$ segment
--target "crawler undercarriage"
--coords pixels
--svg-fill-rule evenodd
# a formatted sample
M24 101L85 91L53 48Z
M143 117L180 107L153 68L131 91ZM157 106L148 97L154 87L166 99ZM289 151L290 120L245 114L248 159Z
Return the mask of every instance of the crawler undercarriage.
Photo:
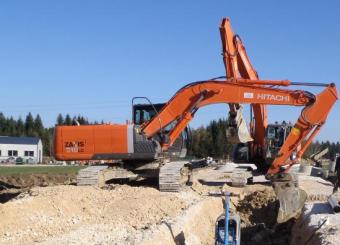
M111 165L100 165L90 166L79 171L77 177L77 185L81 186L88 185L102 187L108 182L114 180L134 180L142 178L158 178L159 190L166 192L176 192L180 191L181 187L185 185L189 177L189 169L186 165L188 161L172 161L167 163L157 162L144 164L133 169L127 164L130 168L125 167L123 163Z

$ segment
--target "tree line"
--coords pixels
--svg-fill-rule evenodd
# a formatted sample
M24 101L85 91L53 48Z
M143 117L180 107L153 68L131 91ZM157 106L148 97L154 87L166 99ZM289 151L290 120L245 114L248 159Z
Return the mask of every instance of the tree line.
M216 158L221 158L225 159L230 157L232 154L233 145L227 141L226 133L227 125L227 119L219 119L217 120L213 120L206 126L202 126L196 129L191 129L191 141L190 148L188 152L190 156L201 158L209 156Z
M190 156L192 156L200 158L210 156L215 158L224 159L232 157L232 153L233 145L228 142L226 135L227 123L227 119L220 119L216 120L212 120L207 126L202 126L196 129L192 129L192 134L191 145L189 151ZM333 159L336 153L340 153L340 142L320 141L313 141L305 152L303 157L306 158L310 157L312 154L327 148L330 150L323 158Z
M225 159L231 157L232 153L233 145L228 142L226 135L227 123L227 119L220 119L216 120L212 120L208 125L191 130L191 142L188 153L190 156L194 156L200 158L210 156L216 158L220 158ZM44 127L42 120L38 113L35 117L29 112L23 120L20 116L17 120L12 117L7 117L2 113L0 111L0 136L21 136L38 137L42 139L44 156L50 156L53 138L54 127ZM340 153L340 143L327 141L324 142L314 141L305 152L304 157L309 157L310 155L327 147L329 148L329 152L325 156L326 158L333 159L336 153ZM76 116L65 115L59 114L56 119L56 125L72 125L78 122L80 125L99 124L97 121L91 122L86 118L80 115ZM100 124L104 123L102 120Z

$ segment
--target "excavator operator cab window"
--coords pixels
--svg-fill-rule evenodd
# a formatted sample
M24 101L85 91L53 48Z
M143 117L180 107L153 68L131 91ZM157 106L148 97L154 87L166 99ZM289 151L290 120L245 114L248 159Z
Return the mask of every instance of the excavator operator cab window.
M157 116L157 112L160 112L163 107L166 104L162 103L158 103L160 104L153 104L153 106L149 104L139 104L133 105L133 123L136 125L141 125L145 122L149 121L150 120L155 116ZM176 125L176 120L165 127L163 128L163 132L165 133L170 132L172 128Z
M136 113L135 124L140 125L147 121L149 121L155 114L150 111L144 110L136 110Z
M274 158L286 140L292 128L292 124L283 122L282 124L274 123L276 124L269 124L267 128L266 136L267 140L267 152L266 154L267 158Z
M267 139L275 139L276 131L274 127L270 127L269 125L267 133Z
M268 125L267 132L267 140L269 141L269 145L273 147L281 147L283 144L285 140L286 136L286 130L285 125L277 124L273 124L275 125Z
M134 116L134 124L139 125L141 124L141 111L140 110L136 110Z
M147 121L148 121L154 117L162 108L165 104L161 103L162 104L154 104L153 106L149 104L137 104L133 106L133 123L136 125L140 125ZM156 109L157 111L154 110Z

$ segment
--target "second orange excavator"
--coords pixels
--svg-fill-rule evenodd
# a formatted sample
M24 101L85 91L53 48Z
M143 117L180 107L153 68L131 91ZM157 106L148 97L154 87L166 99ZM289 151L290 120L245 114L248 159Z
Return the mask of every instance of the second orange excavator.
M189 123L200 108L208 105L222 103L229 105L229 127L226 134L229 140L238 145L235 152L235 158L239 158L242 153L246 161L255 162L267 170L266 177L272 181L274 189L280 202L280 208L278 216L278 222L283 222L300 214L307 194L298 188L295 177L289 171L290 167L298 162L304 152L326 121L328 114L338 98L337 91L334 83L306 83L292 82L288 80L260 80L248 57L243 44L239 36L233 33L229 19L225 18L221 22L220 30L226 76L217 78L190 83L181 88L166 104L137 105L133 107L133 123L122 125L113 124L101 125L57 126L55 133L55 158L61 160L121 160L116 169L115 174L107 174L112 178L124 172L126 174L151 176L150 172L159 177L160 190L169 191L179 191L184 161L165 161L174 155L179 156L184 156L189 135L187 129ZM302 112L295 124L267 124L267 105L296 106L302 107ZM287 88L292 85L299 86L313 86L324 87L320 94L313 94L304 90L292 90ZM252 113L249 130L243 117L241 104L250 104ZM110 178L97 174L107 171L106 167L93 172L84 172L83 179L100 178Z

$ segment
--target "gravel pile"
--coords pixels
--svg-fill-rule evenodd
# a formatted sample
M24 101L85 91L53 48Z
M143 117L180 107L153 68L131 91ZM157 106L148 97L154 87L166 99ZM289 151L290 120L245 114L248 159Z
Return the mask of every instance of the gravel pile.
M134 244L143 238L143 234L147 234L145 231L162 222L178 215L198 200L198 196L193 192L177 193L161 193L153 188L124 186L116 185L110 190L105 190L93 187L61 186L47 187L36 187L21 194L11 201L0 205L0 244L29 244L35 242L45 244L54 244L85 243L89 241L102 244Z

